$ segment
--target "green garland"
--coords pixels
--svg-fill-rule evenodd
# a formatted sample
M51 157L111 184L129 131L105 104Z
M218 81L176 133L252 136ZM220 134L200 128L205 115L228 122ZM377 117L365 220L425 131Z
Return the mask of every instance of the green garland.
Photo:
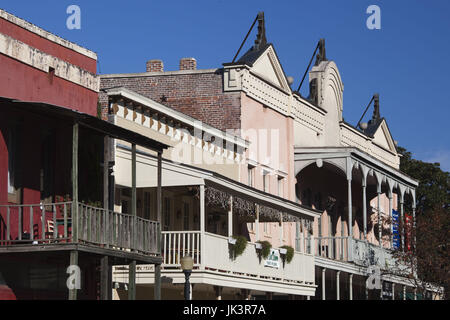
M257 241L257 243L260 243L262 248L261 249L260 253L259 253L261 257L265 259L269 256L272 246L270 242L266 241Z
M245 251L247 244L247 239L243 236L233 236L234 239L236 239L236 243L233 245L233 249L234 257L235 258L241 255Z
M290 263L292 261L294 254L294 248L290 246L287 245L280 247L287 250L286 257L285 256L287 263Z

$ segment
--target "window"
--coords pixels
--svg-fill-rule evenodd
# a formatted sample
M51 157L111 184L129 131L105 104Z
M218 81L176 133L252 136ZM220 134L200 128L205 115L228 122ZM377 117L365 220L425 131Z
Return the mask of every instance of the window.
M164 201L164 228L166 231L169 230L170 220L170 200L169 198L165 198Z
M188 203L184 203L183 222L183 229L185 230L189 230L189 205Z
M254 178L253 177L254 167L252 166L248 166L248 185L251 187L253 187L253 182Z
M280 176L278 178L278 196L283 197L284 195L284 188L283 190L284 178Z
M263 191L265 192L269 192L269 185L268 174L270 174L266 171L263 171Z

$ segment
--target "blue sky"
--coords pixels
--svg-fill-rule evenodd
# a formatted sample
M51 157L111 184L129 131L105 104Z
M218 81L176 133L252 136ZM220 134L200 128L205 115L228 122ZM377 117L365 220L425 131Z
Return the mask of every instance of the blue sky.
M163 59L165 70L176 70L181 57L196 57L199 68L215 68L232 59L258 11L265 11L267 39L274 44L286 74L295 78L293 87L297 88L318 39L326 38L327 58L337 63L344 83L344 117L347 122L356 124L374 92L380 93L381 116L386 117L395 140L412 152L414 157L431 162L438 161L445 170L450 171L450 103L448 97L450 66L450 0L421 1L417 0L381 1L377 0L265 1L210 0L206 1L137 1L101 1L73 0L45 1L3 0L0 7L49 31L99 53L99 73L128 73L145 71L145 61L152 59ZM66 25L66 7L76 3L81 9L81 30L67 30ZM381 7L381 30L369 30L366 26L366 9L371 3ZM243 51L252 45L255 35L253 31ZM304 83L301 92L306 93L307 87Z

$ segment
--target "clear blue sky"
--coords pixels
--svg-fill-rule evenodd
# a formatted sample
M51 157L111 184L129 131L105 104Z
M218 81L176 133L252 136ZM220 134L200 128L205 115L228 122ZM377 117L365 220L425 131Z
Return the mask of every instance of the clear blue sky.
M181 57L196 57L199 68L215 68L232 59L258 11L265 11L267 39L274 44L286 74L295 78L294 88L298 86L316 43L320 37L326 38L327 58L337 63L344 83L344 117L347 122L356 124L373 93L380 92L381 115L386 117L395 140L412 152L414 157L431 162L439 161L445 170L450 170L450 104L449 100L450 50L450 1L446 0L405 0L387 1L373 0L271 1L227 0L177 1L173 0L157 1L101 1L73 0L45 1L3 0L0 7L49 31L99 53L99 73L125 73L145 71L145 60L162 58L166 70L176 70ZM80 5L82 17L81 30L67 30L66 25L66 8L71 4ZM381 9L381 30L366 29L366 7L376 3ZM254 31L242 52L251 46L255 36ZM303 85L302 92L306 93L307 86Z

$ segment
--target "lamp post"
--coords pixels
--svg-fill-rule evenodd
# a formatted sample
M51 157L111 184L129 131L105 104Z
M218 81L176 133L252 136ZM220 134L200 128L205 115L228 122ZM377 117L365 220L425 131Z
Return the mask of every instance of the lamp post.
M191 300L190 295L190 287L189 278L191 274L193 267L193 261L192 257L188 255L181 258L181 267L185 275L185 283L184 292L185 300Z

